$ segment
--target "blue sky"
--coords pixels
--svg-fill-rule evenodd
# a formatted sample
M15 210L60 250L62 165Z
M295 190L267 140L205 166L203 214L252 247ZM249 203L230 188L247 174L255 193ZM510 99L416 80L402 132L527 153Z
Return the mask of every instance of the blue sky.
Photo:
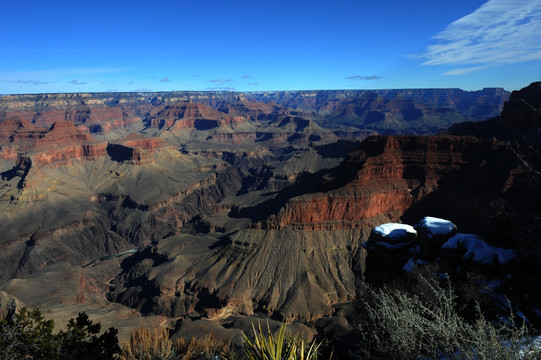
M458 87L469 90L499 86L513 91L541 79L541 0L456 0L452 1L404 0L357 1L351 0L223 1L94 1L90 2L17 0L0 2L0 93L202 90L262 91L267 90L417 88L428 87Z

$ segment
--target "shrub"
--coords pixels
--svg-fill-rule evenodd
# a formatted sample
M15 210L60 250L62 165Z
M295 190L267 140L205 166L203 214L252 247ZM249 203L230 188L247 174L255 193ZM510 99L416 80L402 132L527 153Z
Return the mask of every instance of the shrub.
M436 281L421 278L430 293L422 297L395 289L383 288L379 290L367 289L367 297L364 303L364 317L361 327L364 342L361 350L367 358L433 359L502 359L536 358L541 352L531 347L528 352L521 351L529 342L528 331L524 324L518 326L514 321L511 313L510 320L504 320L496 324L485 319L478 306L476 321L470 322L460 316L456 308L456 296L449 283L444 287L440 287Z
M53 333L54 321L44 319L39 309L29 310L23 307L11 322L4 318L0 323L0 351L4 359L40 359L45 360L78 359L108 360L117 358L114 355L120 351L118 344L117 329L111 328L103 334L98 336L101 328L101 324L94 324L85 313L79 313L76 319L70 319L66 331L61 331L57 334Z
M23 307L11 322L4 318L0 323L0 351L4 359L20 359L25 358L46 359L50 359L54 358L55 350L56 346L54 336L52 332L54 327L54 320L44 320L39 309L29 310Z
M57 353L60 359L78 359L82 360L109 359L116 359L115 354L119 353L120 349L117 338L118 330L112 327L104 333L98 336L102 326L98 323L95 324L91 321L86 313L82 312L78 314L77 318L69 320L66 331L60 331L56 337L57 349Z

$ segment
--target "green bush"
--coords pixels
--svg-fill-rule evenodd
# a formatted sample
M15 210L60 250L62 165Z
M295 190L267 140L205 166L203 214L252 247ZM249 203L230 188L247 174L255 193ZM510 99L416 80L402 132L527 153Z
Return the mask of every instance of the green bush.
M530 346L527 351L522 351L531 343L526 326L516 324L511 313L510 319L496 324L485 319L479 307L477 307L477 317L473 322L461 317L456 306L457 298L449 282L446 287L441 287L435 280L421 279L426 287L422 297L395 289L384 288L377 290L367 289L366 298L363 305L364 317L360 326L363 337L362 352L366 358L427 359L511 359L538 358L541 352Z
M54 321L44 319L39 309L29 310L24 308L10 321L4 318L0 322L0 349L3 359L31 359L54 360L66 359L95 360L105 360L116 359L115 354L120 351L117 336L117 330L113 328L98 336L101 328L101 324L94 324L85 313L79 313L77 318L70 320L66 329L54 335Z

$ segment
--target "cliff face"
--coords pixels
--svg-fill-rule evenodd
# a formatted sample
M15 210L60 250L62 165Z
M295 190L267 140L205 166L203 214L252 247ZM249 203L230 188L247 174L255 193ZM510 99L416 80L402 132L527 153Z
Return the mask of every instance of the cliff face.
M541 106L540 102L541 96L541 82L535 82L518 91L513 91L508 101L504 103L503 110L500 116L494 118L486 121L478 122L469 122L456 125L445 131L450 134L461 135L472 135L482 138L489 138L494 137L502 141L508 142L517 146L525 146L530 145L537 148L541 143ZM526 150L520 149L521 152Z
M29 157L36 168L50 164L58 166L74 159L94 159L108 155L118 161L128 161L134 164L140 164L148 157L146 153L164 145L164 141L159 138L145 138L134 134L118 140L112 144L97 140L85 128L78 127L71 121L62 120L55 122L48 128L41 128L25 120L6 120L0 124L0 138L4 138L0 153L0 158L5 160L16 159L21 156ZM122 153L121 157L116 155L118 151Z
M284 204L276 215L269 217L264 226L277 229L291 224L303 228L323 228L339 224L343 226L343 222L368 221L383 214L395 221L405 217L410 219L427 212L460 219L459 223L469 231L473 227L480 231L495 227L495 217L506 212L505 207L515 207L517 202L530 207L535 206L535 198L528 201L527 197L513 198L518 195L517 188L523 188L528 177L520 159L509 145L492 140L480 140L476 138L440 136L436 137L367 137L360 149L348 156L340 167L322 176L330 178L316 187L320 191L281 200ZM346 184L342 184L336 179L351 178ZM341 185L328 191L324 189L335 184Z
M497 228L500 217L515 208L518 201L527 209L535 205L536 199L517 198L517 194L524 189L522 164L506 145L493 140L481 140L470 137L439 136L435 137L406 136L400 137L377 136L365 139L358 150L350 153L339 167L299 177L296 183L284 189L275 197L257 205L233 210L230 217L251 217L254 222L249 228L232 233L218 241L208 237L175 237L149 249L151 261L145 256L124 265L125 272L116 279L116 289L109 295L110 299L136 308L140 311L176 317L192 313L220 319L228 315L250 315L255 314L308 321L333 313L333 305L354 299L358 294L363 275L365 251L359 245L368 238L371 228L382 223L413 219L417 221L427 213L438 215L451 215L465 231L473 228L486 232ZM200 248L201 242L206 243L209 251Z
M49 127L55 122L63 120L71 121L77 126L85 127L91 131L105 134L117 131L140 131L147 127L154 129L176 129L193 128L204 130L256 120L266 122L275 121L281 116L293 116L316 121L321 125L334 128L347 128L353 126L360 130L370 130L386 134L431 134L457 123L470 120L479 121L498 115L510 94L502 89L486 89L469 93L458 89L404 89L374 91L356 90L232 93L228 92L117 93L83 94L9 95L0 98L0 119L21 118L42 127Z
M499 115L502 109L503 102L509 98L509 92L499 88L492 88L478 91L468 92L458 89L408 89L386 90L355 90L273 92L249 94L258 101L273 101L281 105L304 111L314 111L323 116L323 124L330 126L335 126L339 124L351 125L364 129L370 129L382 134L433 134L454 124L466 121L476 121L483 120Z
M536 82L518 91L513 91L508 102L505 103L501 116L502 117L501 126L508 127L539 128L541 127L541 82Z

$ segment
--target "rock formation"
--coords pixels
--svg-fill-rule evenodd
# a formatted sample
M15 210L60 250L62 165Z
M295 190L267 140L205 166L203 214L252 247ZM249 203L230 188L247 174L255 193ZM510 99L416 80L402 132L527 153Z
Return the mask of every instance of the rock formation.
M0 291L0 320L5 318L9 320L13 319L15 314L19 312L25 305L15 297L10 295L4 291Z
M430 227L419 226L417 242L398 242L382 233L371 235L373 227L386 223L417 223L425 214L452 219L461 231L481 234L491 246L509 248L512 216L527 214L526 220L533 218L540 192L527 164L514 149L496 139L465 136L389 136L374 133L433 133L451 123L494 115L508 95L503 90L488 89L473 93L456 90L344 91L251 93L201 92L10 95L0 98L0 288L30 305L73 311L87 306L134 320L140 313L153 321L170 319L169 326L180 330L228 326L241 317L330 322L340 329L352 329L343 315L349 303L360 298L367 265L365 242L374 262L393 264L388 270L399 271L417 243L424 249L436 248L444 239ZM66 275L73 290L50 284L58 297L31 288L44 279L58 279ZM538 232L531 226L521 239L534 239ZM390 247L400 250L392 256L382 251Z
M412 250L417 238L417 231L410 225L395 223L388 223L379 225L372 229L370 237L362 246L367 249L367 263L365 273L365 277L367 281L373 284L381 284L395 276L398 271L405 265L408 260L413 255Z
M505 146L496 142L463 137L380 137L367 137L358 150L350 154L339 167L299 177L296 183L282 190L274 197L255 206L232 208L232 217L239 219L250 217L253 222L250 229L242 229L231 233L224 229L225 237L177 237L162 240L159 245L148 249L150 258L143 256L134 263L125 263L124 272L117 280L111 299L136 308L143 313L155 313L171 316L205 316L222 320L225 314L248 315L256 314L308 321L333 313L332 305L355 298L363 277L365 252L360 246L368 237L372 228L383 222L394 221L431 208L431 196L449 198L461 191L469 191L467 186L453 179L467 177L469 182L478 178L486 179L485 172L499 173L502 177L493 177L490 184L484 183L482 192L475 186L476 196L468 192L469 200L460 197L459 202L447 202L443 213L463 212L467 207L476 219L495 216L503 206L520 163ZM366 247L377 255L373 261L399 271L412 254L408 252L414 245L413 237L404 242L387 246L389 242L370 240ZM469 217L458 221L463 228L478 226ZM397 253L392 256L380 251L381 246L397 248ZM498 208L491 208L493 199L501 196ZM173 250L173 244L183 244L183 250ZM204 242L211 252L198 248ZM306 294L310 294L311 302L305 302Z
M432 260L439 255L441 246L457 233L457 226L450 221L443 219L432 217L424 217L420 222L415 225L415 229L419 235L417 241L420 247L420 253L426 260Z

